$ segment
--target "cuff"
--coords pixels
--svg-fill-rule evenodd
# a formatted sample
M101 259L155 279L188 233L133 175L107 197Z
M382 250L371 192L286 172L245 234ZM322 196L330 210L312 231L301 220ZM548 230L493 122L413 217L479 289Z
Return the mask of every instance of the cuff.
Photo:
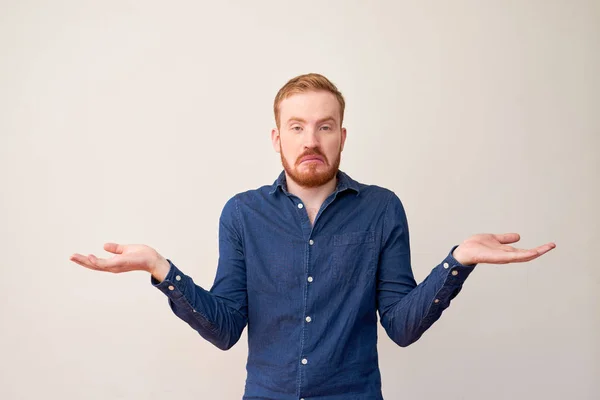
M151 276L151 284L162 292L170 298L175 299L181 298L185 294L186 283L189 278L178 269L171 261L172 260L167 259L170 266L169 271L162 282L160 282Z
M453 252L459 245L454 245L444 260L439 264L438 269L439 276L444 282L444 286L448 285L457 286L461 285L467 278L475 268L477 264L468 265L464 265L457 261L453 256Z

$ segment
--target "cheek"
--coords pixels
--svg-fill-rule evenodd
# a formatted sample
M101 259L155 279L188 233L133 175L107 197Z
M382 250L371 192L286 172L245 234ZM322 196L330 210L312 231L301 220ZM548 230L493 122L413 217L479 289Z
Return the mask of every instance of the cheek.
M295 141L290 138L286 138L285 140L280 141L280 144L282 152L288 157L292 155L297 154L302 151L303 147L301 142Z
M297 157L297 154L294 148L288 144L286 145L282 144L280 148L280 152L283 157L290 163L296 162L295 161Z
M323 148L323 149L330 158L333 157L337 156L340 150L341 146L341 141L339 140L335 140L328 143L327 142Z

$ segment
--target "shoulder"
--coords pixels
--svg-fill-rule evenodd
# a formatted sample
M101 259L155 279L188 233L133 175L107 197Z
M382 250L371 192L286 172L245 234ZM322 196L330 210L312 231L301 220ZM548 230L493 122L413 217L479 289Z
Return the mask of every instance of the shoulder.
M388 188L376 185L368 185L365 189L360 191L360 196L364 196L363 200L370 204L378 205L378 208L385 218L390 218L399 217L404 220L406 216L404 205L398 194L394 191Z
M344 173L345 178L348 182L348 186L355 189L359 197L362 197L364 200L371 201L388 205L391 203L401 203L400 198L395 191L389 188L375 184L371 184L360 182L351 178L351 177Z
M253 208L258 207L272 201L276 194L273 191L273 185L265 185L252 189L250 189L236 193L227 200L223 208L223 213L229 213L233 212L240 213L245 208Z
M263 201L273 197L273 185L265 185L260 187L236 193L226 203L237 203L239 207L239 205L246 204L250 204Z

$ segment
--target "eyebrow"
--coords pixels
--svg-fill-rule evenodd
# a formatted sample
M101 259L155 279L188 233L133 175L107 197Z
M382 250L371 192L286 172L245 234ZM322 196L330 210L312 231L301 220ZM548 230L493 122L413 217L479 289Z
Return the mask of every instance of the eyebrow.
M289 124L293 122L297 122L306 123L307 121L302 118L296 117L293 117L289 118L287 123ZM329 116L322 118L317 121L317 124L322 123L326 121L330 121L336 122L335 118L332 116Z

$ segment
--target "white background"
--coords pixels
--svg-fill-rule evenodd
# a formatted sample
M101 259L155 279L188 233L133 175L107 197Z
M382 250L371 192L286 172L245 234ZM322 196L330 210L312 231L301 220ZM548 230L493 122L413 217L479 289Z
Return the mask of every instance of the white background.
M165 295L151 287L148 274L140 272L116 275L87 270L67 260L73 252L106 256L101 247L107 241L150 244L207 289L212 285L217 261L217 221L223 205L233 194L273 182L282 168L268 133L274 125L272 103L277 91L291 77L308 72L321 72L337 85L347 100L346 121L348 137L340 168L357 180L393 189L404 202L410 223L415 276L420 282L453 246L474 233L519 231L525 248L555 240L557 249L528 264L498 266L480 265L442 318L415 345L400 349L380 329L380 361L385 399L596 399L600 397L600 275L597 259L600 192L600 4L596 1L231 1L2 1L0 12L0 399L240 399L245 379L246 335L227 353L215 348L170 312Z

